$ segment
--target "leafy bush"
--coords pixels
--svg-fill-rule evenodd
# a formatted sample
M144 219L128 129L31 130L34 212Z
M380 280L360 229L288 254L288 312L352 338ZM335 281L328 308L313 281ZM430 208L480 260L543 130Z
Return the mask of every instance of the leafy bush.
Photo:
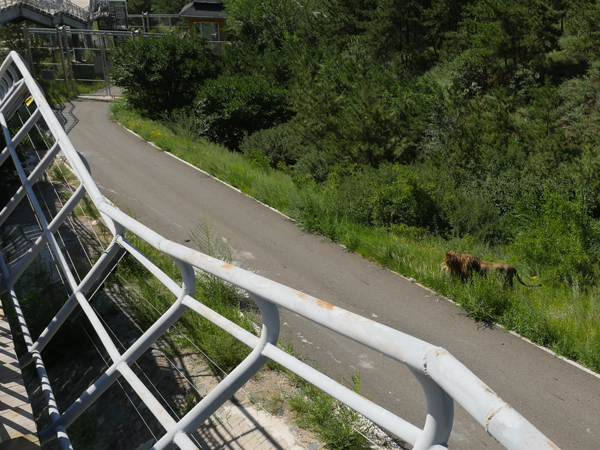
M336 165L350 166L356 164L375 167L388 162L412 163L419 158L419 143L425 133L430 100L438 94L434 85L423 81L417 84L408 76L404 76L402 68L391 65L375 64L362 47L358 44L335 58L325 59L313 72L304 73L293 92L297 114L295 121L304 147L298 169L313 174L312 170L328 172Z
M294 2L283 2L276 0L268 0L257 2L250 0L227 0L228 28L237 38L254 46L261 51L271 48L279 48L290 32L296 28L299 18L303 11L303 6Z
M246 135L251 135L259 130L269 128L281 123L287 122L292 116L287 90L271 86L265 79L253 76L236 77L230 76L225 76L209 81L200 89L195 101L194 110L198 120L198 133L214 142L221 143L230 149L237 149Z
M558 282L564 282L568 284L593 285L600 271L599 262L600 223L590 218L580 203L575 200L570 200L559 194L550 194L547 200L542 206L542 211L539 216L522 227L511 246L512 252L527 263L534 264L544 264L546 275Z
M442 211L432 194L433 188L418 177L411 167L397 164L384 164L378 169L368 167L349 174L339 167L331 173L325 186L321 187L315 183L303 187L299 196L295 199L294 212L306 228L334 239L338 238L336 228L342 223L352 223L360 226L392 228L395 224L409 227L419 227L426 230L438 230L445 227Z
M337 191L336 202L338 211L349 219L360 224L380 227L395 224L404 224L410 226L419 226L427 228L434 228L440 222L440 212L436 203L428 191L427 186L422 185L415 173L410 167L397 164L385 164L378 169L366 168L347 178L341 183Z
M457 33L460 37L455 44L458 48L466 43L483 65L489 67L500 77L504 76L519 66L526 66L539 64L543 61L544 55L557 47L560 30L555 26L559 17L558 10L548 6L548 2L541 0L533 0L528 3L508 1L487 2L485 1L473 2L466 7L469 13L465 14L461 32Z
M240 146L240 150L245 153L249 152L258 151L267 157L272 167L281 167L282 162L288 166L292 166L297 162L299 155L299 148L301 144L299 137L292 122L288 122L269 128L258 131L244 139Z
M539 200L536 196L540 188L539 184L543 181L535 177L525 176L515 169L511 169L499 173L494 176L488 172L479 172L463 179L461 184L453 183L442 173L438 173L435 181L449 231L451 235L456 236L470 235L483 243L495 245L508 243L514 237L515 229L520 226L521 209L531 211L539 206ZM516 208L517 202L521 208Z
M218 71L215 54L204 44L199 36L191 34L184 38L174 35L158 38L148 37L128 41L123 45L116 48L113 55L114 64L111 70L112 81L118 86L122 87L130 105L151 117L157 117L162 113L191 105L200 85L207 79L215 77Z
M569 20L565 21L565 27L568 37L563 44L569 54L580 57L599 57L599 52L598 41L600 34L600 8L598 4L594 2L574 2L570 5L572 9Z

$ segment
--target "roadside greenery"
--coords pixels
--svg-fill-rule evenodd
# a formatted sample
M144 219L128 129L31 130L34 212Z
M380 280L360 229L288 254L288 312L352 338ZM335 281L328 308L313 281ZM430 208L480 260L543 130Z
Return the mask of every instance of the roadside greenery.
M250 154L243 155L199 139L193 140L182 138L168 129L165 125L137 116L121 102L113 105L113 118L149 141L240 189L244 192L292 216L306 229L325 236L342 244L351 250L418 281L460 304L474 319L500 323L526 337L595 370L600 370L600 335L597 325L600 314L600 292L575 283L544 284L541 288L529 289L516 284L515 288L504 290L499 280L492 277L484 280L476 278L469 283L463 284L447 277L439 268L446 250L450 248L479 255L488 260L512 261L508 248L479 243L473 236L446 240L418 227L411 227L403 224L384 227L353 223L339 214L329 191L311 182L295 181L295 174L273 169ZM545 279L544 264L528 264L521 262L517 267L525 281L536 282ZM539 276L523 277L526 273L539 273Z
M133 107L143 110L147 116L156 117L166 111L171 111L190 105L200 84L216 75L215 55L209 49L201 44L201 37L191 34L186 40L174 34L155 39L143 39L129 40L114 50L113 58L119 62L110 70L114 83L123 88L129 102Z
M313 429L321 441L326 445L329 450L359 450L372 448L372 445L365 436L367 435L370 423L365 420L361 420L360 415L314 386L293 375L294 380L300 388L295 392L287 394L287 399L292 410L297 414L296 421L299 426ZM355 392L360 393L360 374L356 373L351 380L351 387Z
M280 123L287 122L291 116L286 90L270 86L262 77L246 76L242 77L232 76L222 76L214 80L208 80L197 94L191 115L196 118L196 132L214 142L219 142L231 149L237 149L245 136L260 130L270 128Z
M600 283L600 198L598 112L600 85L600 55L596 44L598 8L587 0L514 2L510 0L386 1L307 0L298 2L226 0L229 34L235 38L216 55L216 73L198 83L191 105L172 110L135 110L134 91L115 110L115 119L159 145L296 219L305 229L323 235L428 286L460 303L475 319L497 322L592 368L600 371ZM502 290L494 279L457 283L440 273L439 264L449 249L515 265L524 279L535 278L543 288ZM207 101L207 89L218 93L220 101ZM117 59L115 66L127 71L127 65ZM160 115L161 119L154 123L143 119ZM231 153L213 144L226 144ZM217 124L221 132L208 131Z

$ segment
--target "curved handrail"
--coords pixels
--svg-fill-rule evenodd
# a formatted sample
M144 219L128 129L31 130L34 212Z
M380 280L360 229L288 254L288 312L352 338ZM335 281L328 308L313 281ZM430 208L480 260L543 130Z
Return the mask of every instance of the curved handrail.
M35 361L50 409L52 425L40 434L43 442L58 437L67 449L64 430L121 376L137 391L165 429L166 434L154 445L153 449L182 448L195 448L187 436L229 397L270 358L308 381L420 450L440 449L447 445L453 423L453 401L457 402L489 433L508 449L557 449L557 447L446 350L273 281L171 241L116 208L103 196L44 98L42 91L29 73L23 59L12 51L0 67L0 120L8 147L0 154L0 164L10 155L41 222L44 233L9 275L0 253L0 265L4 279L0 292L9 291L14 305L19 310L18 298L12 286L44 243L48 242L74 293L36 341L27 340L28 353L20 360L23 365ZM343 386L278 348L279 318L276 307L283 307L317 324L371 348L409 367L422 386L427 400L427 416L422 430ZM208 319L253 349L250 355L216 388L178 422L169 416L129 368L186 310L192 310ZM121 355L83 294L115 256L119 248L129 252L175 295L177 300L142 336ZM52 389L47 379L40 352L77 306L81 306L111 357L112 365L83 395L60 415L56 409ZM81 193L73 196L57 216L48 224L31 188L35 180L34 172L27 179L14 149L32 123L43 118L55 140L55 146L61 150L81 182ZM53 235L61 222L82 196L85 190L102 215L113 236L112 242L81 283L76 282ZM192 297L195 270L200 270L246 290L262 311L263 329L258 337L233 324ZM173 259L180 269L183 281L181 287L124 238L126 229ZM38 108L22 128L11 137L4 118L30 94ZM0 225L11 212L6 208L0 212ZM27 324L22 320L23 335L28 335Z

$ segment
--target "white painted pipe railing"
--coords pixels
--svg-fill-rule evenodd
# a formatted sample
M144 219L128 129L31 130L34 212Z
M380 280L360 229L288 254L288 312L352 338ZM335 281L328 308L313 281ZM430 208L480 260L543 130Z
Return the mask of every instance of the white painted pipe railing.
M10 273L0 253L0 266L3 278L0 293L8 292L16 310L28 350L21 360L22 366L35 362L53 424L39 433L43 443L58 438L62 448L67 449L71 446L66 430L104 392L119 378L125 379L163 426L165 432L153 449L196 448L189 436L270 359L280 364L410 444L417 450L446 449L452 427L454 401L458 402L482 427L508 449L558 449L543 434L512 408L445 349L438 347L275 282L166 239L110 204L100 192L21 58L16 52L11 52L0 68L0 121L7 146L0 154L0 165L11 156L23 185L0 213L1 226L25 194L29 196L44 232ZM276 347L280 329L278 306L284 308L381 353L408 366L423 388L428 403L424 429L419 428L354 392ZM192 310L214 323L252 349L251 354L215 388L180 420L172 418L129 367L188 310ZM121 354L84 295L114 259L120 249L127 250L175 295L174 303L137 341ZM60 414L40 353L79 304L111 358L112 364L70 407ZM13 286L46 243L50 247L73 294L35 342L31 338ZM113 236L111 243L81 283L77 283L54 236L60 225L84 195L88 194L102 215ZM263 324L260 336L254 336L194 299L195 270L201 270L245 290L260 308ZM81 186L52 221L47 223L32 186L60 149L80 181ZM32 173L27 177L15 149L32 126L39 120L44 121L56 142ZM124 238L126 229L173 259L181 271L182 285L178 285ZM21 129L11 134L7 123L23 102L33 100L36 107Z

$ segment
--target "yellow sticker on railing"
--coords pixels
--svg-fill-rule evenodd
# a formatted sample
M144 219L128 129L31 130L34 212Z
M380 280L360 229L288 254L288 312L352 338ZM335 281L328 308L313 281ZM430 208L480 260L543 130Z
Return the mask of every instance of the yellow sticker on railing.
M33 103L33 97L29 97L26 101L25 99L25 103L27 107L30 106L31 103Z

